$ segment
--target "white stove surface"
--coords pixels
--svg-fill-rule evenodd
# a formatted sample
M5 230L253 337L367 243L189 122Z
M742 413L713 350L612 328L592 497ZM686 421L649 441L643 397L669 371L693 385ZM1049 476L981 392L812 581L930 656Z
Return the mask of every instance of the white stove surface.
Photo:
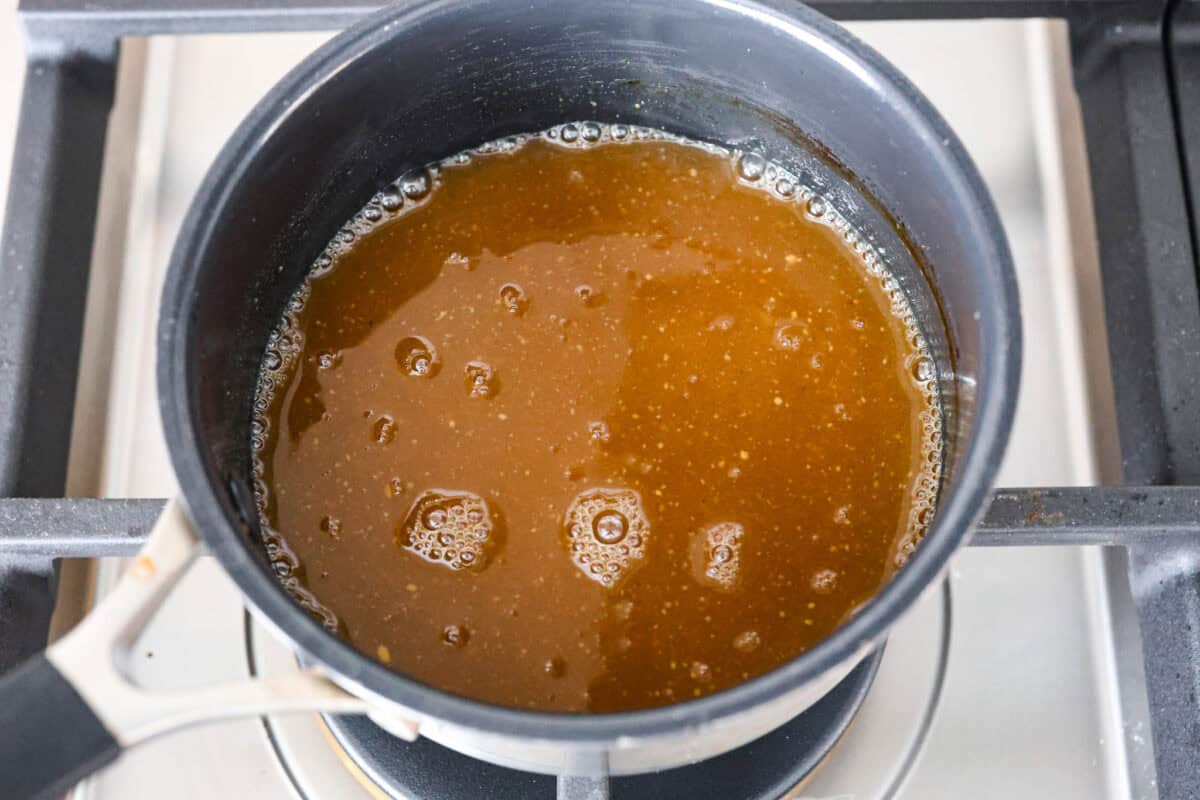
M899 65L945 114L971 151L997 201L1017 263L1027 344L1016 422L1000 482L1012 486L1090 484L1098 479L1089 399L1081 315L1086 317L1095 266L1072 235L1068 221L1082 216L1071 188L1080 182L1069 152L1079 148L1061 26L1038 22L876 23L849 26ZM1141 732L1123 730L1116 693L1113 646L1100 553L1092 549L966 550L955 559L949 660L940 703L924 750L899 798L972 800L1133 798L1125 749ZM74 486L92 486L108 497L166 497L176 490L157 419L154 373L154 332L159 288L179 221L207 166L243 114L280 75L327 37L289 34L155 39L125 43L129 63L145 61L144 72L125 66L118 106L141 110L127 181L131 198L120 256L96 259L94 280L112 288L89 311L116 321L104 326L89 318L89 348L100 356L85 362L80 398L101 397L77 414L77 439L102 442L94 457L73 462ZM261 720L251 718L175 733L133 750L76 790L78 798L250 798L274 800L301 796L281 766ZM940 601L933 592L893 636L864 709L841 744L798 796L872 800L895 768L934 680ZM215 563L205 558L178 588L138 645L131 669L137 679L154 688L185 687L247 676L244 611L239 596ZM285 748L295 748L307 796L370 797L331 750L314 716L286 720ZM121 567L106 561L99 568L100 593Z

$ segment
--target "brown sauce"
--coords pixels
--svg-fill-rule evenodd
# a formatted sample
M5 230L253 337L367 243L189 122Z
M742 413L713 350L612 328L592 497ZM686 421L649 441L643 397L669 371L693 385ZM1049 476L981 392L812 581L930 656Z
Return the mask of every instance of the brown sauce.
M904 301L877 262L823 203L765 161L636 131L585 124L485 148L408 179L380 195L343 230L295 301L265 359L255 432L260 504L276 568L296 595L361 650L407 675L453 693L508 706L599 712L660 706L727 688L779 666L827 636L883 584L924 531L938 474L939 425L929 365Z

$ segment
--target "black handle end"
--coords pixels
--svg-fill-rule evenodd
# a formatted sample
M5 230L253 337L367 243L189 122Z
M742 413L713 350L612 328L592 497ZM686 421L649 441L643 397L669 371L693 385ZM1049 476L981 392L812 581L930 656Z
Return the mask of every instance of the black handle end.
M59 799L85 776L116 759L120 751L119 744L72 685L44 655L38 655L0 678L0 796L9 800Z

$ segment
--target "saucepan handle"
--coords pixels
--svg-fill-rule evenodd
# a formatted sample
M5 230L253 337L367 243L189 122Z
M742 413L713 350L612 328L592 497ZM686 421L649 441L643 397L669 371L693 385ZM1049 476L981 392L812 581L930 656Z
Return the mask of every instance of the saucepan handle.
M42 654L0 679L0 797L8 799L61 797L76 781L116 758L121 750L164 732L199 723L237 717L296 711L368 713L365 700L350 694L317 670L297 670L229 684L174 691L148 690L132 682L120 663L166 596L202 551L200 544L179 501L167 502L145 547L111 593L77 627ZM372 712L371 717L395 735L416 738L416 723Z
M0 768L0 786L4 797L23 798L60 798L82 778L116 759L121 749L117 741L71 684L45 655L38 655L0 679Z

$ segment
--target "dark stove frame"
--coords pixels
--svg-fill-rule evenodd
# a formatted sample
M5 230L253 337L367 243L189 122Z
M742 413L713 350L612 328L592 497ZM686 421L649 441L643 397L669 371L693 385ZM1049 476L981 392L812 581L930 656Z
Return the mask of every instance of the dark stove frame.
M1109 354L1120 448L1123 487L999 490L972 545L1105 545L1117 649L1123 719L1145 721L1153 732L1153 752L1129 746L1131 791L1137 797L1179 800L1200 797L1200 347L1200 293L1197 282L1200 187L1200 0L817 0L815 8L840 20L1055 17L1067 20L1074 81L1082 109L1101 269ZM20 0L19 15L27 37L27 66L0 253L0 671L43 647L53 600L53 558L131 555L145 539L162 501L63 499L80 352L100 182L122 38L139 36L340 29L380 4L330 0Z

